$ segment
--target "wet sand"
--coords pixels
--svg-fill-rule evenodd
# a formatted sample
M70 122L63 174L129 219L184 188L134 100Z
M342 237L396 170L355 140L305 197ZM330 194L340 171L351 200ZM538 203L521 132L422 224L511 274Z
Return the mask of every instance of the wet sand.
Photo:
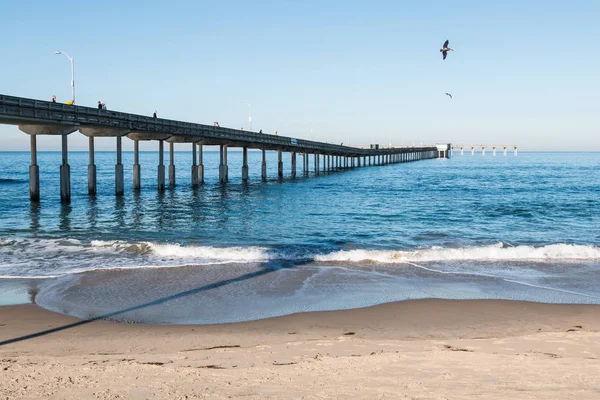
M117 324L98 321L80 324L81 320L48 311L34 305L0 306L0 342L17 340L0 346L0 398L15 399L147 399L221 398L278 399L406 398L415 399L560 399L565 398L600 399L600 305L559 305L493 300L462 301L448 300L416 300L385 304L367 308L341 311L306 313L243 323L211 325L149 326ZM18 338L60 327L68 328L24 340Z

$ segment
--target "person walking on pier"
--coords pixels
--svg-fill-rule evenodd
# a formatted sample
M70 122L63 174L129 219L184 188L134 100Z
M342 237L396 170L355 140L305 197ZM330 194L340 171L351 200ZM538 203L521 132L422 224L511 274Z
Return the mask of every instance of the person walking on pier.
M155 119L157 119L157 110L154 110L153 117Z
M98 110L102 110L103 108L101 101L98 101Z
M56 95L53 95L51 101L53 102L51 103L56 103Z
M105 103L101 103L102 109L105 110L107 109Z

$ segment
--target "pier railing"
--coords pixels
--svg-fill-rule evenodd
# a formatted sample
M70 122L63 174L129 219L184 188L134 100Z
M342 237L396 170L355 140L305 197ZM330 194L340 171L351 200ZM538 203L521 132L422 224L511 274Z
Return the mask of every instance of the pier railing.
M200 124L139 115L109 110L100 110L96 108L58 103L25 98L0 95L0 123L19 125L24 124L62 124L80 126L88 125L96 127L121 128L136 132L153 133L161 133L176 136L189 137L190 141L196 138L209 145L215 145L231 143L240 143L239 147L278 149L282 148L288 151L306 152L310 153L317 152L324 154L347 156L359 156L395 153L403 148L397 148L365 149L295 138ZM419 151L423 149L430 149L434 146L418 146L416 147L407 147L406 151Z

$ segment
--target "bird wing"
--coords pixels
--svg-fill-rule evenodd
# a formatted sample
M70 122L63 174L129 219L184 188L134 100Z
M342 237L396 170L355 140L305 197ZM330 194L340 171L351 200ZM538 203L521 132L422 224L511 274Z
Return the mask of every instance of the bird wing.
M452 100L452 95L448 93L447 94Z
M447 51L444 51L442 52L443 56L444 61L445 60L447 56Z
M449 40L446 40L444 43L443 48L448 48L449 42Z

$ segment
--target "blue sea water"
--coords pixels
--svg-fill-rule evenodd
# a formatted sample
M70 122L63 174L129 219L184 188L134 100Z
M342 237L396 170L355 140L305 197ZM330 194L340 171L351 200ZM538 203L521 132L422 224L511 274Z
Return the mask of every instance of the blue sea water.
M133 153L124 153L126 195L114 196L114 152L97 152L98 194L92 198L87 195L87 152L70 152L72 202L68 206L60 204L58 178L61 153L39 152L41 203L29 202L28 176L29 152L0 152L0 305L34 301L45 308L84 318L103 316L116 321L146 323L212 323L248 320L298 312L353 308L400 300L423 298L477 299L509 299L559 303L600 303L600 153L523 153L505 156L456 155L448 160L438 159L325 173L314 176L312 158L310 175L291 178L289 154L284 156L284 180L277 179L275 152L268 152L269 180L260 180L260 152L249 152L250 182L241 181L241 153L229 151L229 184L218 184L218 152L204 152L206 183L195 190L190 187L191 152L176 152L177 187L157 192L157 153L141 152L142 191L132 191Z

